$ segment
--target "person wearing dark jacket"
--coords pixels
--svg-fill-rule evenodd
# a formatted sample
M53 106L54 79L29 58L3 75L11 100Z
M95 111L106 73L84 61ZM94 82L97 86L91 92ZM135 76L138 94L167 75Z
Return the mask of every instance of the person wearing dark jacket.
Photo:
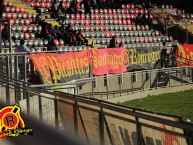
M109 48L115 48L116 46L116 36L112 36L112 39L110 41Z
M0 0L0 19L2 19L3 12L5 11L5 7L6 7L4 3L4 0Z
M88 1L89 0L84 0L79 4L82 5L83 4L84 5L85 13L86 14L90 14L91 16L91 12L90 7Z

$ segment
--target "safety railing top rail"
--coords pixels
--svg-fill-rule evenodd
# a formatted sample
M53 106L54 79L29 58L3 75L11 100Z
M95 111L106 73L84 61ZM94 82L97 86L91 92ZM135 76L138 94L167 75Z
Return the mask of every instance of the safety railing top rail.
M127 72L120 74L108 74L104 76L96 76L88 78L81 79L70 81L72 82L62 83L49 84L45 84L35 85L31 84L30 87L48 87L60 85L72 85L80 83L88 82L92 82L91 81L97 78L98 79L100 79L101 77L101 79L109 77L118 76L122 76L132 74L140 73L144 73L152 71L158 72L161 71L166 71L170 72L168 71L173 70L187 68L191 68L191 66L183 66L181 67L162 68L160 69L147 70L137 71L131 72Z

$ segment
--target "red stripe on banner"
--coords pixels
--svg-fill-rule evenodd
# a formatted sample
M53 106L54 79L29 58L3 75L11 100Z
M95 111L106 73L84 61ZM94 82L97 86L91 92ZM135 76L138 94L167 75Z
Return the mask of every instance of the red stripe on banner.
M92 52L92 56L93 70L93 74L96 75L113 74L119 74L125 72L127 72L127 67L129 63L128 62L128 54L126 49L122 48L108 48L106 49L93 49Z

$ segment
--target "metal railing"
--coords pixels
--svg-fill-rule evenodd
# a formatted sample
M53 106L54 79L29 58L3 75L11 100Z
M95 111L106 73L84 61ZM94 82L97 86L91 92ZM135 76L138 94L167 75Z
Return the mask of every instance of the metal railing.
M148 144L150 140L152 142L159 142L163 144L167 144L169 142L177 142L182 145L192 145L193 137L190 135L193 131L193 124L184 122L183 123L181 117L172 115L167 115L138 109L115 104L100 100L82 97L77 95L73 95L63 92L57 88L49 91L44 89L29 87L26 83L12 78L7 78L6 76L0 78L0 82L4 82L4 80L11 79L15 81L9 84L9 88L5 87L4 91L3 90L3 86L1 86L1 96L4 96L2 92L8 92L9 90L11 100L10 104L18 103L22 111L26 112L28 115L33 116L51 126L54 127L63 132L68 131L68 133L74 136L78 139L87 144L95 144L106 145L110 144L112 145L121 144L123 145L132 143L137 145ZM16 102L12 96L16 98L14 93L19 93L22 99Z
M57 86L59 90L60 89L66 89L73 86L73 93L75 90L76 94L87 97L102 99L106 99L118 96L126 95L134 93L139 92L150 90L162 87L170 87L189 84L192 84L193 80L192 69L189 65L184 67L177 67L167 68L148 70L132 72L122 73L124 74L113 75L109 75L103 76L93 77L82 79L72 81L67 83L51 84L30 85L30 87L39 88L52 89L54 85L55 86Z

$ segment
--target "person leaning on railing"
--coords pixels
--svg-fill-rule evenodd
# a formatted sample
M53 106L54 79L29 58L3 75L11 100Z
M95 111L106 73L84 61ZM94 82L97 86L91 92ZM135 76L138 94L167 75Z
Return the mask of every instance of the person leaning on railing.
M25 74L24 70L25 72L24 67L25 63L24 65L24 58L26 58L22 55L21 54L18 58L18 65L20 73L20 79L23 79L24 77L24 72ZM25 42L22 38L20 41L20 46L19 44L16 48L17 52L23 52L23 53L27 52L29 54L30 53L30 49L26 46L24 44Z

